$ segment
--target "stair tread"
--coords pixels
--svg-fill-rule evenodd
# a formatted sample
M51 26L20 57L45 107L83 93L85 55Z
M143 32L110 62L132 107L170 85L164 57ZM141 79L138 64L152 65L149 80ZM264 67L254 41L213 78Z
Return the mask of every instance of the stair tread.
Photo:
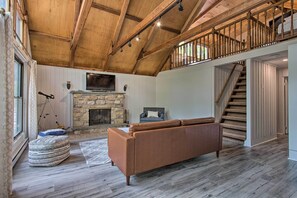
M241 106L246 106L246 102L236 102L232 101L234 102L229 102L228 105Z
M237 83L235 84L239 86L242 85L246 85L246 82L241 83L243 82L239 83Z
M245 77L239 77L240 80L245 80L247 78Z
M234 91L239 92L246 92L246 89L241 89L243 88L239 89L241 88L237 89L234 89Z
M243 126L231 124L221 123L222 126L226 128L236 129L239 130L246 131L246 126Z
M246 122L246 117L232 116L227 116L229 115L225 116L222 116L222 118L226 120L241 121Z
M246 113L246 109L245 108L243 109L238 109L230 108L226 108L225 111L227 112L231 112L242 113Z
M246 98L246 95L232 95L231 98Z
M245 135L241 135L227 132L224 132L223 135L225 137L238 140L244 141L246 138L246 136Z

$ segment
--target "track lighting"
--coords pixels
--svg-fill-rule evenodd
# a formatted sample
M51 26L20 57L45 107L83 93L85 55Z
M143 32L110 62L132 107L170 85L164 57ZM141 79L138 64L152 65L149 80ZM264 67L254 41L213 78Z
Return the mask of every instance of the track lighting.
M140 38L138 34L136 37L136 41L139 42L140 40Z
M184 9L182 4L182 0L179 1L179 5L178 9L179 11L183 11Z
M123 49L122 46L120 52L123 52Z
M128 43L129 48L130 47L132 46L131 41L128 42Z

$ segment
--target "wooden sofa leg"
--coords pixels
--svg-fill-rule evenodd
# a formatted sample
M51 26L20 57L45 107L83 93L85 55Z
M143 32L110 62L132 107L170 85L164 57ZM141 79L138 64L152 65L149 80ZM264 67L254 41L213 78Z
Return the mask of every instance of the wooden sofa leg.
M114 166L114 162L112 161L111 160L111 165Z
M218 159L219 157L219 152L221 151L216 151L216 155Z
M130 176L126 176L126 183L129 187L130 183Z

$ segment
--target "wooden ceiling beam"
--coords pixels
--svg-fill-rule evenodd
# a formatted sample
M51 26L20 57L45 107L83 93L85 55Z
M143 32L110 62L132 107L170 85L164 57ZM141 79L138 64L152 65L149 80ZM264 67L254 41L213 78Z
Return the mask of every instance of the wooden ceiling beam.
M155 35L156 35L158 29L159 28L155 25L154 24L150 31L148 35L144 45L140 52L139 51L138 57L135 64L134 64L132 72L134 74L138 73L137 72L137 70L139 67L140 60L142 56L144 51L146 51L151 44Z
M31 34L47 37L53 39L61 40L62 41L69 42L72 40L69 38L60 36L46 33L34 30L29 30L30 34Z
M146 58L151 55L172 47L185 40L189 39L194 36L198 34L208 30L214 27L235 17L248 12L249 11L261 5L270 1L271 0L252 0L244 2L243 3L237 6L232 8L221 14L187 31L167 41L151 50L144 53L144 58Z
M188 30L195 20L195 18L199 13L202 9L206 2L206 0L198 0L198 1L190 14L186 21L181 30L181 32L184 32Z
M119 18L117 22L117 24L113 35L112 44L108 50L105 61L103 69L105 71L107 70L109 66L110 54L114 45L118 42L119 36L123 26L124 21L128 8L130 1L131 0L124 0L121 10Z
M75 25L73 36L70 46L71 50L70 61L70 66L73 67L74 63L74 58L76 49L83 29L87 18L90 11L93 0L83 0L79 14L77 18L77 21Z
M76 26L76 25L80 11L81 5L81 0L75 0L75 8L74 13L75 11L74 16L74 21L73 32L72 35L74 33Z
M94 2L92 3L92 7L102 11L108 12L108 13L120 16L121 11L119 10L113 9L115 8L108 7L104 5ZM141 22L143 19L133 15L126 13L126 14L125 18L136 22ZM159 27L163 30L174 33L179 34L180 34L180 31L176 29L165 26L163 26Z
M128 43L130 41L140 33L150 26L154 21L155 21L161 16L173 8L177 3L177 1L175 0L163 0L161 4L158 6L150 13L138 24L135 27L131 32L120 40L119 41L113 48L111 54L114 55L117 51L121 49L121 47Z

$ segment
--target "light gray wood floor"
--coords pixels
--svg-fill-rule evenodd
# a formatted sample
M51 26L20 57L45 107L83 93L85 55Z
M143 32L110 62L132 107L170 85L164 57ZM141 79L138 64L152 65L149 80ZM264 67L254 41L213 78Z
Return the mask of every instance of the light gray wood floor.
M262 197L266 198L283 197L297 197L297 162L288 161L288 141L287 137L282 137L277 140L251 148L246 148L237 144L224 141L224 148L219 159L216 158L215 153L209 154L142 174L131 177L131 186L126 186L124 177L117 167L113 167L109 164L89 168L86 164L78 144L72 144L71 157L60 165L52 168L33 168L28 166L27 159L27 154L24 154L14 169L13 184L13 197L52 197L56 198L65 197L170 197L220 197L225 198Z

